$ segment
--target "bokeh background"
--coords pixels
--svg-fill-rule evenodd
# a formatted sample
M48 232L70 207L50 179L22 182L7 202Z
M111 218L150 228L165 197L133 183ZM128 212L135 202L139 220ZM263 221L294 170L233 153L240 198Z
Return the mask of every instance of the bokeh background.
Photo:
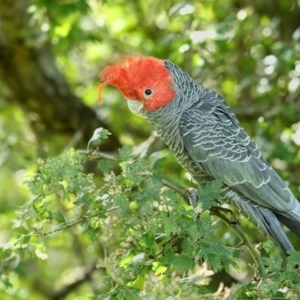
M34 199L23 182L37 171L37 161L58 155L68 148L86 149L86 145L96 128L101 127L107 128L112 134L100 150L114 154L121 145L136 146L147 140L153 130L152 126L130 113L120 93L112 87L106 87L103 93L104 104L98 106L97 99L98 73L108 64L120 60L123 55L148 55L173 61L203 85L216 91L226 99L246 130L259 145L264 155L300 200L300 0L254 0L152 1L133 0L103 1L89 0L1 0L0 5L0 215L0 237L1 257L0 274L4 282L8 273L14 286L6 290L5 284L0 283L0 294L6 295L3 299L85 299L88 295L99 293L106 288L101 282L101 270L96 271L92 261L101 251L76 229L56 234L47 250L43 249L30 255L20 255L9 264L4 254L7 243L29 230L21 226L17 214L18 209ZM163 159L159 175L176 183L179 179L184 182L184 173L161 143L157 141L152 147ZM224 282L247 281L247 274L221 274L214 279L219 282L221 277ZM242 221L243 229L250 235L253 242L263 241L262 236L250 223ZM288 234L296 249L300 250L300 241L294 235ZM89 165L89 171L96 172L95 180L101 182L101 175ZM281 255L272 242L267 242L267 247ZM226 237L227 228L221 228L219 238Z

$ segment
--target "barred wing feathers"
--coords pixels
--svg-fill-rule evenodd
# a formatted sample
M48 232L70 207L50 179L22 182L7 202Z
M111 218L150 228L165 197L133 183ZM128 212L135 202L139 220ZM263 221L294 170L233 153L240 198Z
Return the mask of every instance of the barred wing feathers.
M209 90L205 90L203 95L197 106L192 107L183 113L180 122L179 129L186 149L192 159L199 168L214 178L218 178L246 199L251 206L261 206L274 212L278 219L286 225L300 237L300 204L280 177L262 156L258 146L253 142L240 125L236 117L221 97L215 93ZM268 220L264 221L267 225Z

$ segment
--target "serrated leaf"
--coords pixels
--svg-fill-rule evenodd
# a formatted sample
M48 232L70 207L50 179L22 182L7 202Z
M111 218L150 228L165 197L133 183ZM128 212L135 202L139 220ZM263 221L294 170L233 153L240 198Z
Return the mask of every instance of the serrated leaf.
M201 241L201 246L200 250L195 257L198 260L202 258L209 262L212 269L212 270L217 271L221 270L223 267L227 272L228 270L229 265L231 265L238 270L238 266L234 258L237 257L238 253L239 252L230 250L223 245L220 241L211 241L210 239L206 239Z
M162 183L160 178L154 175L150 177L145 180L144 184L147 189L148 195L149 197L153 197L155 199L159 197L161 191Z
M47 235L48 236L44 236L42 237L42 241L46 247L47 246L49 245L52 238L51 237Z
M191 243L189 239L185 239L182 244L182 247L184 254L189 255L189 256L192 255L194 249L193 248L191 245Z
M124 298L120 298L122 299L127 300L137 299L140 299L139 292L140 294L140 289L130 286L125 289L124 290Z
M288 252L289 256L288 257L288 266L293 267L291 268L295 268L295 267L297 264L299 269L300 263L300 252L294 251L295 250L291 250L289 251Z
M177 204L178 200L182 197L179 194L172 190L168 189L164 190L163 189L163 193L162 191L161 196L170 200L170 205Z
M159 260L160 263L165 266L170 266L173 262L175 258L175 253L174 255L173 249L170 248L166 250L163 255Z
M132 153L132 148L127 145L124 146L118 150L119 155L119 159L124 162L128 161L131 157Z
M53 213L53 217L59 222L57 223L66 223L66 221L62 213L58 210L57 211Z
M212 225L210 213L209 211L205 211L201 214L200 223L200 229L201 235L204 239L208 238L213 235L213 234L215 230Z
M146 233L144 233L138 240L140 245L144 246L145 248L145 246L151 248L152 248L154 244L155 246L155 239L153 234L148 232Z
M24 185L25 183L28 187L30 191L33 195L39 196L43 194L44 192L44 177L40 174L36 174L29 180L24 181Z
M173 263L173 264L175 271L182 273L192 269L193 268L195 264L193 259L186 255L180 255L176 257Z
M172 233L175 234L179 234L182 230L174 220L170 217L163 216L163 220L164 232L166 235L166 236L170 236Z
M110 172L112 169L114 165L112 161L106 160L100 160L99 164L98 162L98 167L102 172L106 174Z
M216 179L206 184L204 188L200 185L198 187L198 191L199 201L203 210L208 210L212 206L216 204L217 203L213 200L217 200L220 196L222 186L222 182L220 179Z
M194 240L197 240L202 237L202 233L200 229L199 231L199 229L195 224L191 226L187 229L185 230L189 233L190 237Z

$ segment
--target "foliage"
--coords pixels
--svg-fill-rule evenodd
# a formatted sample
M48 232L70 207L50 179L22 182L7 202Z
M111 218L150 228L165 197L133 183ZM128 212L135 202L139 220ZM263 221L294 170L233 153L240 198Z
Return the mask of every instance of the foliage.
M228 270L230 264L237 268L234 259L238 253L212 238L216 229L208 211L202 212L200 216L193 221L194 214L192 209L183 207L180 196L173 191L164 187L160 178L153 173L146 158L136 158L131 155L131 149L125 146L119 150L119 154L114 160L121 170L119 176L112 171L110 161L100 160L99 167L103 173L104 184L98 189L93 182L91 174L85 175L82 171L82 165L87 157L71 149L60 156L40 163L39 172L26 183L35 198L32 204L21 209L19 213L21 226L26 228L35 223L33 231L14 242L8 249L12 247L30 248L33 253L39 248L51 245L50 235L58 231L63 231L80 223L78 230L89 237L91 243L102 244L104 257L97 259L97 263L108 272L103 281L112 288L107 294L97 297L101 299L113 295L118 299L132 299L136 297L158 296L162 299L188 292L202 295L204 290L198 287L202 280L207 280L205 271L200 277L195 271L195 266L204 261L210 264L213 271L218 271L224 268ZM205 188L206 194L218 193L219 186L210 185ZM173 288L169 289L151 287L152 280ZM56 196L64 205L59 211L54 203ZM85 206L85 215L78 214L79 208Z
M23 7L29 19L28 24L18 35L25 39L24 45L36 50L37 58L46 50L54 54L56 66L43 61L49 73L47 91L56 88L51 80L51 73L55 68L59 70L75 95L86 105L97 111L99 119L111 127L112 135L100 128L91 139L85 141L88 150L79 150L77 142L83 128L91 121L83 115L76 125L78 129L70 140L54 131L40 133L36 115L25 105L40 103L39 92L29 101L15 100L10 89L21 91L26 86L34 88L36 84L25 77L18 86L11 77L12 88L0 82L0 177L1 181L0 284L1 299L136 299L298 299L300 271L294 267L300 261L299 252L294 252L286 259L272 241L268 241L245 219L223 212L232 226L226 226L212 212L218 201L220 182L216 181L204 187L196 187L201 200L194 209L188 206L177 191L165 184L167 180L184 189L192 185L170 153L157 139L148 139L153 129L150 125L130 113L122 96L114 88L108 87L103 91L104 105L97 106L98 72L110 62L117 61L123 54L144 54L172 60L202 84L220 93L230 105L247 131L259 145L263 153L299 199L300 157L299 153L300 137L299 113L300 85L300 9L298 1L234 0L175 1L97 0L11 0L11 16L23 16L20 12ZM253 244L263 243L261 247L252 247L262 255L262 263L256 267L244 247L235 248L241 241L235 233L236 228L240 228ZM126 147L99 154L104 144L117 137ZM30 73L30 69L23 65L27 58L21 50L17 57L16 66ZM296 250L300 250L299 238L288 233ZM2 37L0 32L0 62L3 62ZM60 114L65 118L72 116L72 111L64 111ZM0 23L9 20L7 16L0 13ZM40 137L41 133L50 138L47 143ZM146 141L142 149L135 145ZM47 111L51 117L51 102ZM18 39L18 48L23 45Z
M195 299L200 296L222 298L222 292L214 294L209 284L214 273L222 269L229 270L230 265L237 269L239 268L235 260L240 253L218 240L216 234L218 226L213 220L208 209L221 191L221 183L217 181L199 189L199 196L203 198L202 212L195 217L194 210L184 205L176 192L164 186L162 181L150 168L149 157L133 157L131 147L125 146L119 150L119 155L109 160L101 159L98 164L103 174L104 184L99 187L93 182L93 175L83 173L83 166L91 151L86 155L72 149L57 157L39 162L39 171L25 183L35 197L31 204L23 207L17 212L19 225L27 231L18 238L6 245L2 252L2 258L5 263L1 273L2 282L8 289L11 285L8 274L12 269L20 275L25 271L22 267L22 258L27 255L34 259L48 259L47 253L57 232L72 230L78 235L86 235L91 245L102 246L102 256L92 256L98 268L105 270L106 275L102 279L106 293L95 295L91 299L138 299L145 298L166 299L171 296L180 299ZM300 257L298 253L291 252L288 266L281 269L281 259L272 257L263 262L269 266L268 270L258 269L262 283L259 289L253 282L231 291L232 299L243 296L248 298L287 295L291 298L299 293L299 281L295 275L300 272L295 266ZM106 133L98 138L108 138ZM206 269L206 265L210 265L210 270ZM116 174L117 167L121 171ZM10 266L15 261L14 267Z

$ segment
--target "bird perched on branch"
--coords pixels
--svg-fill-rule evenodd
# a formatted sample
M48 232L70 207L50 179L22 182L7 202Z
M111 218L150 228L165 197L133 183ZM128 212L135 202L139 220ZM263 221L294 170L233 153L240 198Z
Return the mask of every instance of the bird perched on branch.
M151 123L182 166L193 178L198 184L203 184L215 179L221 179L223 183L221 195L248 218L267 236L271 236L280 247L286 252L293 248L279 222L285 225L300 238L300 204L290 190L279 176L263 157L257 145L250 138L241 126L235 115L221 96L209 89L205 88L195 81L185 72L168 60L162 60L151 57L136 57L128 56L119 64L108 66L99 74L103 82L99 87L99 96L104 86L112 85L118 88L127 100L129 108L132 112L145 118Z

